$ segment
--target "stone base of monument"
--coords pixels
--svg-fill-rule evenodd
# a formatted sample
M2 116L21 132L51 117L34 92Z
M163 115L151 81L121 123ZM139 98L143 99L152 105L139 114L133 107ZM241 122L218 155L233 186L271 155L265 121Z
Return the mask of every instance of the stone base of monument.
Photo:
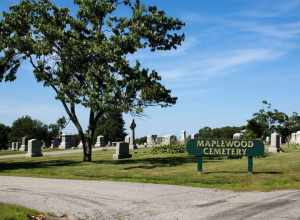
M124 142L116 142L116 154L113 155L113 159L116 160L130 158L133 156L130 154L129 153L129 144Z
M121 154L117 155L119 154L114 154L113 157L114 161L115 160L123 159L130 158L133 156L130 154Z

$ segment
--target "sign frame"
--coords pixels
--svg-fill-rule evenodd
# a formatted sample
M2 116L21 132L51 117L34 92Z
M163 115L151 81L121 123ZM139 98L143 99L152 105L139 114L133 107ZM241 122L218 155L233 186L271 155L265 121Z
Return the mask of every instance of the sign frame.
M195 156L197 160L197 170L201 173L203 173L203 157L208 156L248 156L248 161L247 165L248 167L248 173L253 175L253 158L256 156L263 156L265 153L265 147L263 141L257 139L253 140L243 139L239 140L225 139L203 139L192 139L186 142L186 151L191 155Z

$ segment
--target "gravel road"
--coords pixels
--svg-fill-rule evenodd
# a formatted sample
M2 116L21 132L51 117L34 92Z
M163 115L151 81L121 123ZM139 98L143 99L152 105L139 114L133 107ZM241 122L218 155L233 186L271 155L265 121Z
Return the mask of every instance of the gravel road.
M277 191L265 193L263 192L247 192L245 193L188 187L165 185L131 183L100 181L89 181L50 179L38 178L15 177L0 176L0 202L17 204L42 211L54 213L58 215L66 214L72 219L151 219L164 220L185 219L189 220L198 219L279 219L300 219L300 191Z

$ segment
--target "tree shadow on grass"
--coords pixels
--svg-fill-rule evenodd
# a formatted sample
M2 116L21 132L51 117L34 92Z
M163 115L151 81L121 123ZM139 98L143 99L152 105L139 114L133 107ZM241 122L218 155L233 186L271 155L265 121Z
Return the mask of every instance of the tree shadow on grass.
M146 158L133 159L121 160L116 160L118 161L112 160L102 160L94 161L94 163L99 164L120 165L133 165L131 166L122 168L125 170L136 169L136 168L145 169L153 169L159 167L172 167L182 165L188 163L195 163L197 162L195 157L187 157L173 156L169 156L171 157L166 157ZM209 160L209 162L221 162L221 160Z
M73 166L82 162L78 161L66 160L52 160L50 161L31 161L13 162L0 162L0 172L3 171L9 170L28 169L33 169L46 168L64 166Z

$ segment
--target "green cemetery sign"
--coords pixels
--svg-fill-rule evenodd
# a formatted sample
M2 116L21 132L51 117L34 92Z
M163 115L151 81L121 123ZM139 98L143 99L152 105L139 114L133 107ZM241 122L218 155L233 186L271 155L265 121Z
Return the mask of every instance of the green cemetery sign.
M188 140L186 148L188 153L197 157L198 171L203 172L203 156L248 156L248 172L253 174L253 156L259 156L264 155L264 145L262 141L258 140L231 140L209 139L201 139L197 140Z

